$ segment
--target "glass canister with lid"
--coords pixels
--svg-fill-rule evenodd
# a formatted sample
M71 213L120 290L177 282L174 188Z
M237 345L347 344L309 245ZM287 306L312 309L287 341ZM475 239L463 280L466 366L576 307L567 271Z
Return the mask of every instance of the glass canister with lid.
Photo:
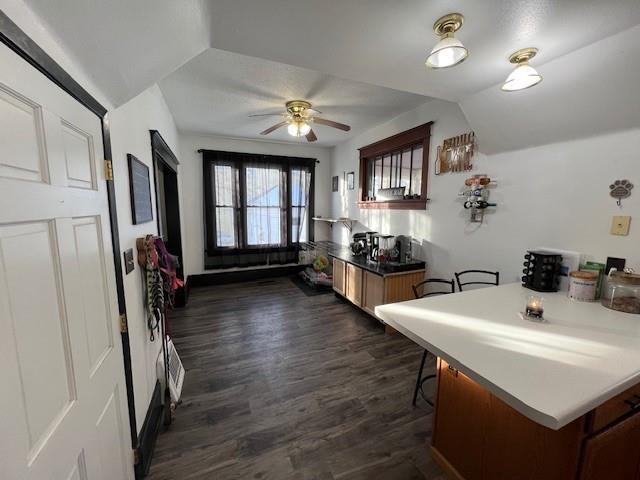
M636 274L631 271L625 271L623 272L612 269L605 280L601 297L601 302L603 306L615 310L627 313L640 314L640 275Z

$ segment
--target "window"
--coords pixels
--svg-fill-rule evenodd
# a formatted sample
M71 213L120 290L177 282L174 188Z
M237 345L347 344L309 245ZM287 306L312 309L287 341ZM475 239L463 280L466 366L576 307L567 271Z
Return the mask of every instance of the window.
M202 151L204 172L205 224L206 247L205 256L205 268L216 268L296 262L297 258L298 244L311 240L309 219L313 214L313 177L315 160L293 157L283 157L212 151Z
M427 200L426 183L428 168L428 152L431 122L385 139L360 149L360 187L361 195L358 204L360 208L424 208Z

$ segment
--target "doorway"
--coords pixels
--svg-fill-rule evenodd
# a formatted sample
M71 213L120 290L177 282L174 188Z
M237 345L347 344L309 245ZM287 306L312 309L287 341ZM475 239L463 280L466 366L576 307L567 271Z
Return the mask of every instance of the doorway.
M178 257L179 263L177 270L178 279L184 280L184 275L181 228L178 181L178 160L161 135L157 130L150 130L154 171L156 198L158 231L166 245L169 252ZM181 287L175 292L175 307L182 307L186 304L188 293L185 287Z

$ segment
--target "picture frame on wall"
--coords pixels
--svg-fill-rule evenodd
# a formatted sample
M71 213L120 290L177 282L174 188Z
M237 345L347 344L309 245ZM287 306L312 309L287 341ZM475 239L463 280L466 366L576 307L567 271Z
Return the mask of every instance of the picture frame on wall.
M131 154L127 154L129 174L129 181L132 216L132 223L135 225L149 222L153 220L153 215L151 198L149 167Z
M332 192L338 192L339 188L339 177L337 176L333 176L332 179Z
M348 172L347 175L346 179L347 187L348 190L353 190L355 187L355 176L354 172Z

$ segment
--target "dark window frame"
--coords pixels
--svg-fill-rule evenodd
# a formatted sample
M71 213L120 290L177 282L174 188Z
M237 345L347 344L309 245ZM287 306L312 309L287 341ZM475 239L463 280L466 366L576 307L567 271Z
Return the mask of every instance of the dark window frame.
M431 126L434 122L429 122L360 148L359 189L358 208L386 209L426 209L428 186L429 152ZM399 152L401 159L403 150L417 146L422 146L422 167L421 190L419 198L379 201L367 199L367 184L369 169L369 160L373 166L375 176L375 159L379 157L383 158L382 171L384 180L384 159L387 155L391 163L390 167L393 167L393 155ZM416 160L412 155L412 165Z
M203 166L203 206L205 238L205 257L224 254L243 254L255 252L269 253L295 249L299 249L299 242L292 242L291 187L291 170L297 167L308 168L311 176L309 196L307 241L313 241L313 223L311 219L314 213L315 167L317 160L313 158L293 157L210 150L201 149ZM286 245L276 246L259 245L250 247L247 242L246 215L246 180L245 175L247 166L254 166L261 163L267 165L280 165L286 178L283 184L286 191L283 196L285 203L280 210L285 210L284 215L286 222ZM214 164L232 164L237 170L239 192L235 192L238 197L239 203L236 208L236 227L235 231L236 241L236 247L216 247L215 202L215 183L213 177ZM205 269L209 268L205 262Z

